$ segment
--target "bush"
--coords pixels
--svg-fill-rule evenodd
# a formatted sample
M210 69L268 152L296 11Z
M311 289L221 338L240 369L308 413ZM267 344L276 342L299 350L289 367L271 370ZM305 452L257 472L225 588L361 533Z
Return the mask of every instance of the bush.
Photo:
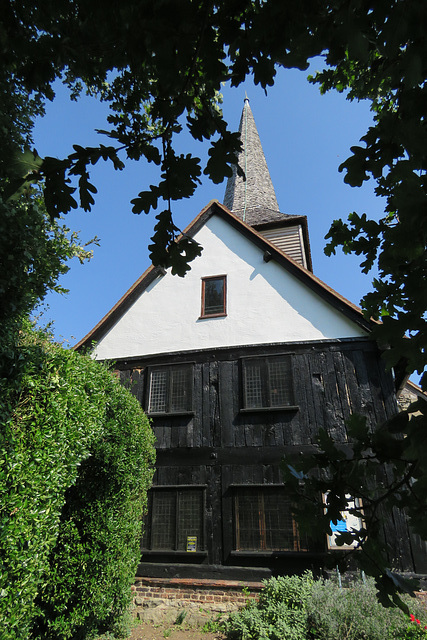
M408 640L420 637L416 625L412 624L407 615L397 608L386 608L378 601L374 580L369 578L365 582L357 581L349 588L341 589L331 580L318 582L314 585L311 597L307 605L307 610L313 638L317 640L335 640L339 639L352 640ZM420 616L424 615L422 605L414 599L410 599L407 603L412 611L416 611Z
M251 599L241 611L231 615L226 623L221 625L221 630L225 631L229 640L417 640L427 639L427 631L422 620L427 618L425 610L421 603L413 599L408 599L407 604L413 613L411 619L398 608L384 608L377 599L374 581L370 579L363 583L358 581L351 587L342 589L333 581L314 581L311 573L307 572L302 576L272 578L265 582L258 603Z
M3 350L2 373L0 381L0 551L3 562L0 571L0 620L8 622L1 640L24 640L31 637L76 638L90 630L112 628L122 619L130 596L130 586L139 553L140 521L151 476L149 465L153 460L152 434L148 422L136 400L119 385L107 368L86 357L52 344L43 334L24 329L18 346L9 345L7 356Z
M313 577L309 571L301 576L290 576L274 578L264 582L264 587L260 595L259 602L249 601L245 608L230 616L226 624L227 637L234 640L304 640L307 636L307 621L306 606L314 584Z

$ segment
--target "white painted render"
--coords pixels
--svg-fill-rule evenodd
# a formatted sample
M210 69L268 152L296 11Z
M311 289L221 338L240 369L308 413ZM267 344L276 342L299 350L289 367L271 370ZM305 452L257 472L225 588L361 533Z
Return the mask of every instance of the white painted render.
M262 250L218 216L212 216L194 237L204 248L202 256L193 261L191 271L183 278L171 275L170 271L156 279L103 337L99 340L95 355L96 359L112 359L153 354L218 347L283 342L305 341L366 336L365 332L309 289L274 261L264 262ZM227 317L200 319L201 305L201 277L227 274Z

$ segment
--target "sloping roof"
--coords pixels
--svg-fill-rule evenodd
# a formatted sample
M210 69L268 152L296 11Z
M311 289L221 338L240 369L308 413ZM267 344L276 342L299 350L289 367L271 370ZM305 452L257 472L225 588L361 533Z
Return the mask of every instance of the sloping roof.
M352 303L329 287L309 271L305 269L226 208L217 201L213 199L186 228L182 234L192 237L214 214L219 216L265 252L267 261L273 259L304 284L339 311L363 329L369 332L373 326L371 321L365 319L360 308ZM150 266L93 329L81 340L75 345L75 349L90 347L92 343L98 341L115 323L154 280L166 272L160 267Z

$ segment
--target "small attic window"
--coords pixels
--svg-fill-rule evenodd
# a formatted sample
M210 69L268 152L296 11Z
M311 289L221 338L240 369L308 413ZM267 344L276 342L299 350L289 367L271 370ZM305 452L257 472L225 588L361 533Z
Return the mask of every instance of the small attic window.
M206 277L202 279L201 312L201 318L224 316L226 315L226 275L219 275L221 276Z

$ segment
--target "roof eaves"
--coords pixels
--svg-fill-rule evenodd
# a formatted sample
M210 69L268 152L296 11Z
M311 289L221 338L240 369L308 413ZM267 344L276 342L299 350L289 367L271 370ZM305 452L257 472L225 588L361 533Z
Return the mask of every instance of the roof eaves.
M156 267L152 264L135 282L101 320L96 324L94 328L73 347L74 350L79 350L85 347L91 347L93 343L97 341L99 337L111 328L121 314L130 307L141 292L145 289L158 277L167 273L162 267Z
M366 320L360 307L356 305L327 285L309 270L304 268L297 262L264 237L253 228L241 220L220 203L216 202L220 212L224 215L229 217L234 227L244 229L246 234L252 237L253 241L262 248L267 249L278 262L299 279L309 286L314 292L319 294L348 316L366 331L371 331L376 322L372 319Z
M79 350L86 347L90 347L95 342L113 326L120 315L130 307L138 296L158 277L167 273L162 267L157 267L150 265L146 270L133 284L119 300L95 326L92 330L83 337L72 349ZM213 204L218 202L214 200L206 205L198 215L183 231L179 237L194 234L214 214L211 210Z

